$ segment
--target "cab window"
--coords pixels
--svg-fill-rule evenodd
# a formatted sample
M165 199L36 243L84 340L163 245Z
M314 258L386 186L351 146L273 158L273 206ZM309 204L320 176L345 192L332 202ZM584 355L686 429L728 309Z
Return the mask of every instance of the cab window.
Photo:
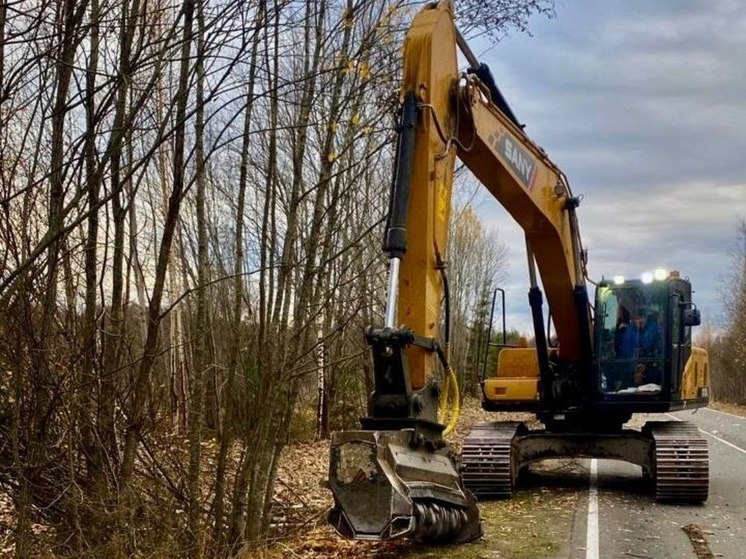
M600 387L603 392L609 394L631 394L643 396L660 393L662 382L664 337L661 324L665 309L665 291L658 285L642 285L644 286L600 287L597 302L599 312L597 338L599 376Z

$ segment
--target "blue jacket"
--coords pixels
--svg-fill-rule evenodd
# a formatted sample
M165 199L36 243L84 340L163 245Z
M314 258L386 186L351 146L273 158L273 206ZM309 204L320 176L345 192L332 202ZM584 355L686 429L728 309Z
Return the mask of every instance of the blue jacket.
M658 325L654 320L648 319L644 327L640 331L634 323L627 327L624 339L622 345L622 357L629 358L635 357L635 349L639 350L637 356L651 356L658 351L658 346L660 339L660 329Z

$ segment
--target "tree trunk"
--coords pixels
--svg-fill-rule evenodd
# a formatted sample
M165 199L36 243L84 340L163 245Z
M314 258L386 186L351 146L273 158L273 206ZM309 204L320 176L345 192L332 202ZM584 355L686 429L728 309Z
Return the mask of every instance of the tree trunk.
M207 218L205 209L206 185L205 170L204 125L205 39L204 0L199 0L197 4L197 16L196 97L195 146L196 168L196 213L198 233L198 263L196 328L194 328L195 342L195 352L191 395L188 488L189 510L189 556L196 558L202 556L201 525L201 499L200 482L201 450L204 398L204 373L209 363L207 338L210 331L207 308L208 258Z
M232 310L233 336L223 408L223 416L220 422L220 445L217 464L214 505L214 527L213 536L220 549L225 543L224 519L225 513L225 477L227 457L233 443L234 433L232 413L236 378L241 362L242 326L242 315L244 287L244 215L249 173L249 153L258 50L265 17L264 3L260 3L255 17L253 34L242 136L241 157L235 232L233 298Z
M141 434L145 417L143 406L146 398L151 371L155 362L161 316L161 306L166 273L174 237L179 218L184 185L185 165L186 110L188 99L188 82L190 66L190 50L193 38L192 28L195 4L195 0L184 0L182 5L184 16L182 39L179 84L176 96L176 126L174 140L173 185L156 262L152 295L148 311L148 325L142 356L136 376L133 396L125 436L122 466L120 470L120 483L123 488L127 488L130 484L133 472L138 438Z

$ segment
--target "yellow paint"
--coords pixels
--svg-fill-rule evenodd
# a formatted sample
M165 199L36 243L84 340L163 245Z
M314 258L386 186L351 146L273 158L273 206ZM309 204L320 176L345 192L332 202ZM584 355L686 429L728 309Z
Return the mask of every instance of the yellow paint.
M498 378L486 379L484 385L484 393L487 399L491 401L533 401L538 399L538 386L539 380L536 378Z
M709 361L707 351L701 348L696 347L692 347L691 355L686 364L684 370L682 377L681 394L681 399L686 400L700 397L700 389L705 388L709 388Z
M539 369L536 348L504 348L499 352L497 367L497 377L485 379L484 394L489 401L532 401L538 399L539 389Z
M498 378L526 377L535 378L539 376L539 369L537 353L535 348L506 348L501 350L498 357L497 374Z
M441 183L439 183L437 188L438 192L437 208L438 218L440 222L447 222L448 209L449 203L449 193L447 188Z
M444 157L435 157L443 152L444 144L437 132L434 122L436 117L449 135L454 133L450 103L452 82L458 75L455 32L451 2L441 2L436 9L425 7L417 14L406 36L404 50L405 54L402 93L414 91L419 103L429 105L432 109L422 108L419 112L407 224L407 250L401 266L399 288L398 321L422 336L439 339L440 308L443 290L436 254L445 260L455 155L454 148ZM418 347L411 346L406 349L410 370L410 378L413 389L421 388L437 368L435 354Z
M475 90L477 83L469 89L462 90L460 103L465 113L467 103L472 119L460 118L459 138L462 144L471 146L471 150L458 150L458 156L510 214L525 232L535 257L558 336L560 357L568 361L578 361L582 358L578 316L572 294L574 286L584 280L576 275L572 238L568 213L564 207L569 196L563 185L558 196L556 189L558 184L562 185L561 172L527 136ZM505 157L498 148L506 138L534 158L535 166L530 188L523 185L519 175L508 165Z

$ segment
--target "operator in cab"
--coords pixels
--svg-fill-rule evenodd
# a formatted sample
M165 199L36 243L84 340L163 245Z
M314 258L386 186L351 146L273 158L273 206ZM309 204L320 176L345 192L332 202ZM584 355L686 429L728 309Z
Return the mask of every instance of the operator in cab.
M658 350L660 338L660 329L655 319L648 316L646 307L639 307L636 313L631 327L627 327L622 345L622 353L624 358L643 357L654 357Z

